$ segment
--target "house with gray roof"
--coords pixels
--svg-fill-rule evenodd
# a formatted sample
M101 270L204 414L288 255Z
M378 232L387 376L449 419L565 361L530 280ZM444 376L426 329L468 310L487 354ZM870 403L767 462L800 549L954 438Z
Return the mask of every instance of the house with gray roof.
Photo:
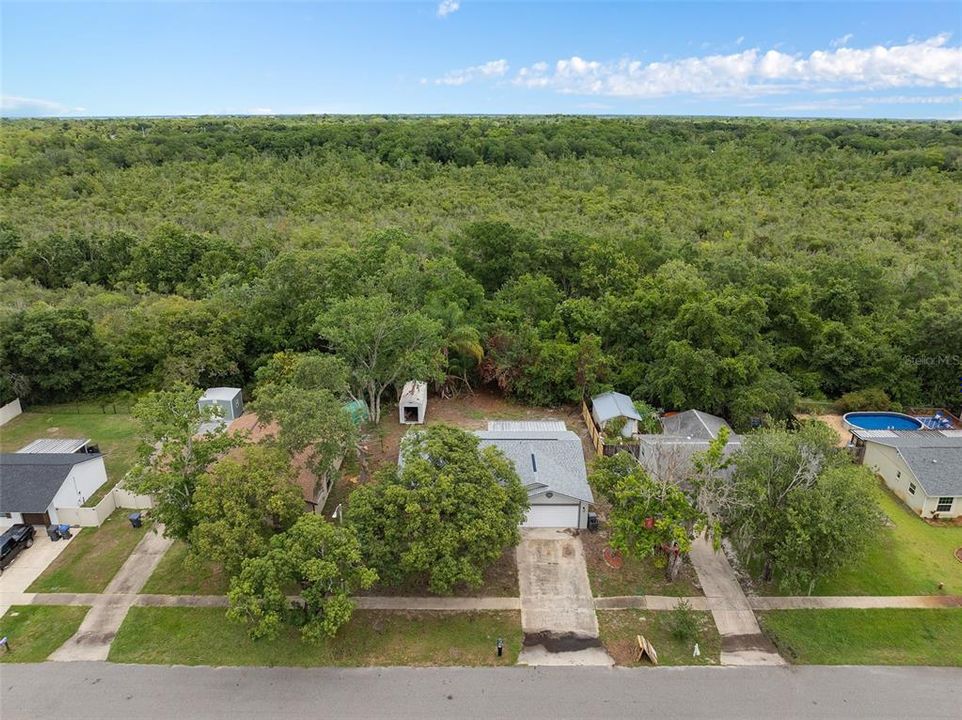
M729 436L724 451L726 457L741 448L742 438L733 432L728 423L722 418L697 410L688 411L662 416L660 422L663 432L659 434L644 434L638 436L639 444L638 460L653 477L684 484L694 471L693 458L696 453L707 450L711 442L717 438L722 428L728 428ZM726 472L733 472L731 466Z
M642 418L637 411L631 398L624 394L616 392L608 392L592 398L591 415L599 429L604 431L608 423L620 418L624 418L624 424L620 431L621 435L626 438L632 438L638 431L638 423Z
M853 429L851 443L856 457L882 477L888 487L917 514L925 518L951 519L962 515L962 430L920 430L910 431Z
M593 504L593 496L588 481L583 447L580 437L563 426L543 429L548 423L515 423L508 425L489 423L489 430L476 432L482 447L491 446L498 448L514 465L528 493L530 508L523 523L523 527L560 527L587 528L588 506ZM509 427L506 430L492 428Z
M39 525L59 524L58 508L74 508L83 505L107 480L103 457L100 453L68 452L20 452L0 454L0 528L20 523Z

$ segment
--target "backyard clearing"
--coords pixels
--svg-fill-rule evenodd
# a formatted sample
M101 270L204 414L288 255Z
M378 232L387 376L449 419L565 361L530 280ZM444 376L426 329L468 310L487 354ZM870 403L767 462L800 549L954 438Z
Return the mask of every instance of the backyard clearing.
M0 452L14 452L35 439L48 438L89 438L93 444L98 446L103 454L108 480L87 502L86 506L94 506L124 476L137 460L138 437L136 423L129 414L122 412L113 412L113 405L106 406L108 412L104 412L98 404L65 404L32 407L5 425L0 436ZM119 410L127 409L118 405Z
M138 543L148 531L145 527L133 529L127 519L128 510L118 509L111 514L99 528L83 528L66 548L28 588L27 592L50 593L70 592L75 593L102 593Z
M694 612L700 630L695 641L684 641L674 638L669 628L670 611L630 610L599 610L597 614L601 639L607 651L618 666L650 666L648 659L638 662L637 636L642 635L655 647L660 666L689 665L719 665L721 642L711 614L707 612ZM693 657L694 642L698 641L700 657Z
M962 666L962 609L879 609L867 610L847 609L770 611L757 614L761 627L786 659L795 664L847 665L851 664L892 665Z
M408 612L356 611L351 621L340 630L336 638L313 645L301 641L297 628L283 627L275 640L250 640L245 626L227 620L223 608L132 607L112 645L108 659L112 662L225 666L234 665L271 666L457 666L512 665L516 662L521 643L520 613L512 611L486 612ZM498 637L504 638L504 655L497 658L496 645Z
M80 606L30 606L14 605L0 619L0 637L7 637L10 645L10 651L0 651L0 663L18 662L42 662L55 650L76 632L89 608Z
M598 532L580 532L592 592L595 597L607 597L633 595L659 595L679 597L700 596L704 594L696 584L696 575L690 562L686 559L675 582L670 582L666 579L664 568L658 566L654 557L641 559L632 557L622 557L622 567L616 569L607 563L604 557L604 551L608 544L608 532L603 529Z

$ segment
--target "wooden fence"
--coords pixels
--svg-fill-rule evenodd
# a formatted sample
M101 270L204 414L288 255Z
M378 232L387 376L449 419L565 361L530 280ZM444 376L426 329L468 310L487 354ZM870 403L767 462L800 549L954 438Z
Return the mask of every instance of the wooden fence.
M588 429L592 444L598 456L604 455L604 450L605 446L603 438L595 423L590 411L586 403L582 400L582 417Z

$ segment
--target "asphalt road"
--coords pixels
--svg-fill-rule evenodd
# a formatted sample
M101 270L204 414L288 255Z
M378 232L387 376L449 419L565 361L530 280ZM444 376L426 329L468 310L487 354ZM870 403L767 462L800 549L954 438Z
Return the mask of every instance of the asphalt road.
M510 718L525 720L571 718L674 718L719 720L726 718L952 718L958 720L962 706L962 669L842 667L798 667L618 669L600 668L387 668L329 669L168 667L76 662L35 665L0 665L0 715L6 720L29 718L175 719L218 718L267 720L273 718L418 718Z

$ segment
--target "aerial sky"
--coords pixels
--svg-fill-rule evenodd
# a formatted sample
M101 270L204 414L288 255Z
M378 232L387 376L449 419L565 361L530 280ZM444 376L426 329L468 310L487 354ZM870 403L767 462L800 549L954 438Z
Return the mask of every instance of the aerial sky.
M962 2L494 2L482 0L439 0L432 2L153 2L64 3L3 1L2 12L2 114L8 116L79 116L344 113L559 113L931 118L962 118Z

